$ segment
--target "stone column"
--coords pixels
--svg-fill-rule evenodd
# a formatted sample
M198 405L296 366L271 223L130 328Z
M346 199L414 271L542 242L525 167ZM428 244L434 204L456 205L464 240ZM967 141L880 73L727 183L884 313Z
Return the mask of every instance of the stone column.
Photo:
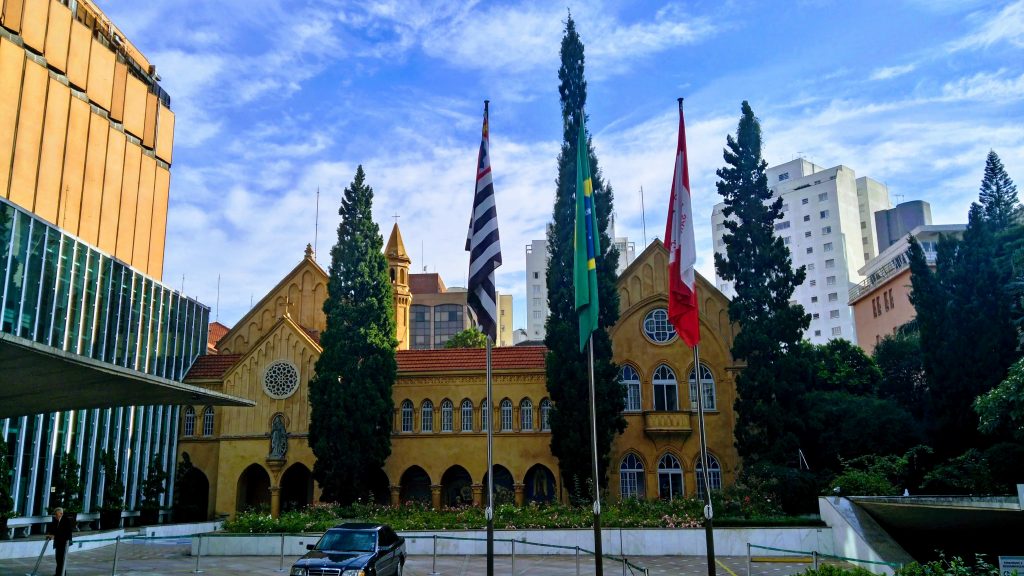
M281 513L280 490L280 486L276 485L270 487L271 505L271 516L274 518L279 518Z
M279 518L281 510L280 493L280 483L281 473L286 463L286 459L267 458L266 462L271 472L271 484L270 488L271 506L271 514L273 518Z
M433 484L430 486L431 492L431 497L432 505L434 509L441 509L441 492L442 486L438 484Z
M478 507L484 506L483 496L484 488L483 484L471 484L472 492L472 502L473 506Z
M400 485L390 485L391 503L392 506L398 506L401 504L400 499Z
M524 491L525 485L522 483L514 483L514 501L517 506L523 506L524 502Z

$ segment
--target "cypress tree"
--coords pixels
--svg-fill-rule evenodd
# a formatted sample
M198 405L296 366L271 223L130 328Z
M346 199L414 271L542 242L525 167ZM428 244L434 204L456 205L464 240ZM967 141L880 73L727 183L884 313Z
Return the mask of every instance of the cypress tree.
M338 228L338 239L331 252L327 297L323 307L326 317L326 328L321 337L322 352L315 366L316 375L310 382L311 419L308 440L316 459L313 475L323 489L322 500L347 504L370 495L372 471L380 470L391 451L390 441L393 413L392 387L397 375L395 325L392 290L380 231L371 214L373 191L366 183L363 168L358 166L353 182L345 189L339 213L342 218Z
M746 367L737 377L736 423L736 448L746 464L784 464L796 458L802 426L797 402L802 394L810 365L804 349L799 344L810 319L801 306L790 303L794 289L805 280L805 268L793 269L789 250L781 238L774 236L774 223L782 218L782 197L773 200L765 172L767 164L761 157L762 140L760 124L748 103L744 100L736 137L728 136L724 159L727 165L717 171L717 188L725 203L725 255L715 254L716 271L721 278L734 283L736 295L729 305L729 319L742 327L733 344L732 353L737 360L746 360Z
M1018 200L1016 187L995 151L990 150L987 157L983 180L980 189L979 200L983 208L985 220L989 222L994 232L998 233L1004 231L1016 222L1020 216L1021 210Z
M578 319L575 308L573 278L575 198L578 130L586 100L586 82L584 78L584 48L570 15L567 21L561 47L561 65L559 69L559 88L563 125L563 143L559 154L553 222L549 225L547 235L549 258L547 269L548 302L550 313L546 323L546 377L548 390L554 405L550 417L552 433L551 451L558 458L563 485L569 487L571 497L588 500L587 482L592 476L588 367L587 355L579 350ZM626 423L621 414L624 404L617 368L612 361L612 345L606 329L618 320L619 298L615 286L618 251L611 242L607 230L613 206L613 190L603 180L592 144L588 138L587 146L599 228L601 253L596 256L600 315L598 329L593 334L597 442L601 483L605 482L609 451L614 436L625 429Z

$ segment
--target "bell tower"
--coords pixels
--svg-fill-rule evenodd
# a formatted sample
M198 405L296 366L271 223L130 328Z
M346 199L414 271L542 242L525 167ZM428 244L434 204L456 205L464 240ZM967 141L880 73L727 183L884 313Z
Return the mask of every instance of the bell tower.
M410 341L410 325L409 316L412 298L409 286L409 270L411 262L404 245L397 222L394 226L384 252L388 262L390 280L392 285L395 309L396 335L399 350L409 349Z

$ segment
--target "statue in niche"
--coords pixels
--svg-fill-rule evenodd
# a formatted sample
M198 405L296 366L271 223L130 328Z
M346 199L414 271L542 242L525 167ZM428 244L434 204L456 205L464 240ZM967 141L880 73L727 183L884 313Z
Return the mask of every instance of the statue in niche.
M287 452L287 432L285 426L283 415L277 414L274 418L272 424L270 448L270 453L268 457L271 459L284 459Z

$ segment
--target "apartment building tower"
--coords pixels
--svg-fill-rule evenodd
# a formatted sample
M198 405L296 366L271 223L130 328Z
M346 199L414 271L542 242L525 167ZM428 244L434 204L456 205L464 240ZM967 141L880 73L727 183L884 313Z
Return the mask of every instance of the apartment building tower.
M859 270L878 253L875 211L890 208L887 188L884 184L866 177L858 178L852 169L842 165L825 168L801 158L766 169L774 199L782 197L783 218L775 223L775 232L790 250L794 267L806 266L806 280L794 290L793 301L802 305L812 319L805 338L814 343L823 343L835 337L857 342L853 311L848 304L849 290L863 280ZM724 202L714 206L712 217L712 231L715 253L725 254ZM731 284L716 276L716 286L730 298L736 292Z

